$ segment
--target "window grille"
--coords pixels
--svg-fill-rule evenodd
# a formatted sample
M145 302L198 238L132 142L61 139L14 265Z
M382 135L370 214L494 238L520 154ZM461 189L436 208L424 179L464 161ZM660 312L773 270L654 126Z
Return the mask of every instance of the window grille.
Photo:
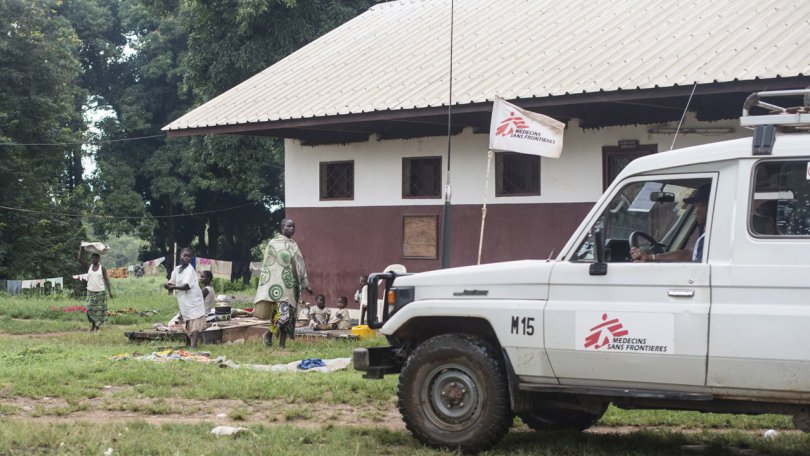
M442 193L441 190L442 179L441 170L441 157L411 157L409 158L403 158L403 167L402 194L403 198L440 198Z
M353 199L354 195L354 161L344 161L342 162L324 162L320 163L320 200L343 199Z
M495 154L495 174L496 196L509 196L540 195L540 157L538 156L507 152L503 152Z

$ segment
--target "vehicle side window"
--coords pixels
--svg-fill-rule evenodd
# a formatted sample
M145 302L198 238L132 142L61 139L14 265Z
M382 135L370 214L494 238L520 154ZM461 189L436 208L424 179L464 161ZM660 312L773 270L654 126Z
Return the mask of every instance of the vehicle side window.
M754 167L754 183L749 212L749 231L756 236L810 236L810 179L808 179L808 160L761 161Z
M631 248L635 247L650 255L669 254L670 261L690 261L692 248L699 242L705 223L707 205L710 194L711 178L692 178L690 179L651 180L628 183L617 192L590 230L590 234L578 248L574 261L594 262L593 233L598 228L603 234L606 262L631 262ZM703 211L696 210L696 195L700 195ZM668 253L685 251L682 256ZM702 253L695 261L700 261Z

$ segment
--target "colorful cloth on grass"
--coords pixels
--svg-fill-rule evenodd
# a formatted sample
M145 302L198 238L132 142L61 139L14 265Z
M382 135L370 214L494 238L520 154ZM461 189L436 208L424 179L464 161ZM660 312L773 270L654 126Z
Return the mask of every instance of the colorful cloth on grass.
M321 367L326 367L326 363L322 359L318 358L310 358L301 360L297 368L301 370L306 370Z
M316 372L327 373L345 369L351 364L351 358L336 358L334 359L319 359L324 364L319 367L312 365L311 359L308 368L304 369L299 368L305 360L294 361L286 364L267 365L255 364L237 364L227 359L216 359L220 366L235 369L247 369L268 372Z
M211 360L211 353L202 351L198 352L190 352L183 349L168 349L158 352L154 352L145 355L137 352L114 355L111 359L116 361L132 359L143 361L151 361L160 363L170 361L190 361L208 364L214 362L219 362L228 361L223 357L219 357Z
M87 317L89 321L97 326L107 321L107 314L106 291L100 291L96 292L92 291L87 291Z

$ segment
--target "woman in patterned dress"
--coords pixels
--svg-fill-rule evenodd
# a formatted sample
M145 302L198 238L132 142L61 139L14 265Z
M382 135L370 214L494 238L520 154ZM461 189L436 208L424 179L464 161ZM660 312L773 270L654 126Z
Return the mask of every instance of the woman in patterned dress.
M269 241L265 249L260 278L254 303L269 302L271 307L270 327L264 338L265 344L271 347L273 334L279 334L279 347L284 348L287 337L294 338L295 325L298 313L297 303L300 297L300 290L305 289L310 295L314 292L309 286L306 269L301 252L296 243L292 238L295 232L295 222L291 219L285 218L281 223L281 233Z
M91 325L91 332L98 331L101 325L107 321L107 310L106 295L108 291L111 300L113 297L106 269L105 267L99 264L100 256L98 253L91 253L91 264L87 264L82 257L83 250L80 246L78 258L83 267L88 268L87 277L87 317Z

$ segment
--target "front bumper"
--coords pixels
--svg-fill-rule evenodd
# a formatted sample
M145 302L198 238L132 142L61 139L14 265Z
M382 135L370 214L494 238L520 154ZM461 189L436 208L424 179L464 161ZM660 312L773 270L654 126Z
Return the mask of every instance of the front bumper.
M353 364L355 369L361 371L366 371L362 378L371 379L381 379L387 374L395 374L400 372L401 368L400 364L396 359L396 348L389 346L387 347L355 348L353 351Z

